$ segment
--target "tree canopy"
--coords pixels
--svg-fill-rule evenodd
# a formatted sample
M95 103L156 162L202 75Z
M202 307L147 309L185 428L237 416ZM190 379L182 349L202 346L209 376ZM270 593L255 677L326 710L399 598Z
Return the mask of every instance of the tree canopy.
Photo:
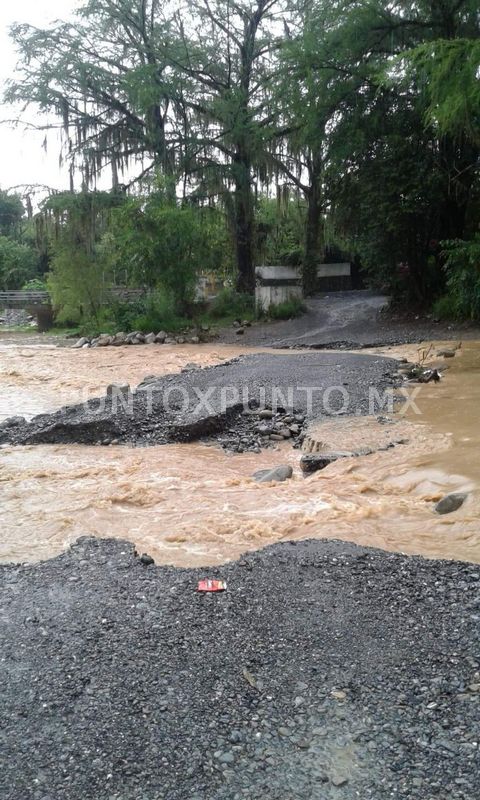
M113 193L150 193L161 179L172 203L196 212L213 205L223 214L236 262L238 289L253 291L255 261L266 253L262 224L265 198L277 195L279 212L291 201L302 209L301 261L306 294L315 291L317 266L332 243L361 260L372 280L397 288L403 282L409 295L424 302L445 288L443 240L472 240L478 226L480 129L480 27L477 0L352 1L340 0L197 0L181 5L155 0L89 0L80 5L73 21L56 23L43 31L25 24L13 26L12 34L20 55L20 68L7 93L8 101L36 105L49 116L44 125L63 131L62 157L69 165L72 177L81 173L83 192L94 190L99 174L110 170Z

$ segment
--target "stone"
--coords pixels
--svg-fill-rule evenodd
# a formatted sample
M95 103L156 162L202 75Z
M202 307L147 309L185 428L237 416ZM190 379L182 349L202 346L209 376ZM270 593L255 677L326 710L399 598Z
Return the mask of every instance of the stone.
M110 384L107 388L106 395L107 393L107 397L122 396L128 395L130 391L130 387L129 384Z
M311 474L316 472L325 468L337 460L338 456L334 454L307 454L302 456L300 462L300 466L304 474Z
M176 340L178 344L182 344L181 345L185 344L185 338L182 336L178 336Z
M198 344L200 343L200 339L198 336L194 336L190 338L190 343L193 344Z
M167 333L163 331L161 331L156 334L155 338L155 342L159 344L161 344L165 343L165 342L168 337L167 338Z
M73 349L79 349L83 347L87 344L89 344L89 339L85 337L81 337L73 346Z
M103 347L111 345L113 341L113 337L107 334L103 334L98 337L98 338L96 343L98 347Z
M281 465L271 469L259 470L252 475L256 482L260 483L275 482L283 482L291 478L293 474L293 470L291 466L285 465Z
M450 358L454 358L456 354L455 350L442 350L436 353L437 357Z
M236 330L236 334L237 336L244 335L245 331L246 330L242 327L240 327Z
M25 423L26 419L22 416L13 416L4 420L1 427L7 428L11 428L16 427Z
M123 332L119 332L114 335L112 343L113 346L120 346L125 344L126 334Z
M235 761L235 757L233 753L231 752L225 752L220 755L218 759L220 763L227 764L233 764Z
M455 512L457 510L462 506L468 497L468 493L454 493L447 495L438 502L435 507L435 511L439 514L443 515Z
M332 776L331 781L332 785L338 788L345 786L348 782L348 779L344 777L340 776Z
M279 442L280 441L284 441L284 437L281 434L277 433L271 433L270 436L270 440Z
M152 332L146 335L144 340L146 344L154 344L156 341L156 335Z
M262 409L258 414L259 418L262 419L272 419L274 416L274 412L270 409Z
M167 337L164 343L169 345L173 345L177 344L177 340L175 338L171 337Z
M154 560L150 555L146 554L142 554L140 558L140 562L146 566L149 566L154 564Z

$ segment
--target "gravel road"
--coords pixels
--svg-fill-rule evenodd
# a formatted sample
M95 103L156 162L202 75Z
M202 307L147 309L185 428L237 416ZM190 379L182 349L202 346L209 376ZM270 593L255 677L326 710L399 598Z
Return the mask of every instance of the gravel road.
M444 322L435 322L431 316L396 316L388 311L389 298L371 290L363 291L336 292L316 296L307 300L307 313L295 319L264 324L258 324L246 329L240 340L246 345L268 345L278 347L297 347L358 349L364 347L409 343L430 340L439 340L480 338L480 328L466 323L452 325ZM221 340L228 343L240 341L235 328L228 328L221 332Z
M338 542L314 541L276 545L209 572L143 565L127 542L82 539L60 557L37 565L0 566L1 620L1 748L0 795L6 800L293 800L430 798L474 800L480 796L478 761L480 680L479 673L480 607L478 566L405 557ZM222 595L197 595L196 582L205 576L226 579L229 588Z

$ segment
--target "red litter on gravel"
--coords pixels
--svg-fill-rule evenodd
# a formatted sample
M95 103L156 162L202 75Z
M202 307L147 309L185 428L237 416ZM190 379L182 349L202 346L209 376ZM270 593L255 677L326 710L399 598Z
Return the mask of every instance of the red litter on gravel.
M197 592L222 592L227 589L227 585L225 581L219 580L204 579L199 581Z

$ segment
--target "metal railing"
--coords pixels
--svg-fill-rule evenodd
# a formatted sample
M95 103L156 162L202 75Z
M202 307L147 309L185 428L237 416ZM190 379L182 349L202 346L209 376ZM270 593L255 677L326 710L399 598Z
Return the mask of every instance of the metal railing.
M32 306L47 305L51 304L50 294L46 291L27 291L14 290L0 292L0 309L13 308L27 308ZM140 289L121 287L110 287L105 294L111 298L128 301L137 299L143 295L146 290Z

